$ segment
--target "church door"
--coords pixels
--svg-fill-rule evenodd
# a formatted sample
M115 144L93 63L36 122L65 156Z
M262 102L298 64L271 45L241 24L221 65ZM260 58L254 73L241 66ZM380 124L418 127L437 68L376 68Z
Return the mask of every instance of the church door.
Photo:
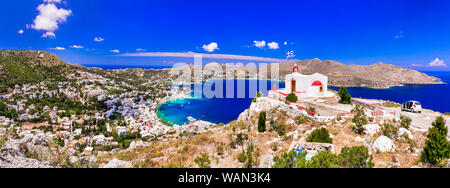
M296 80L292 79L294 80L291 80L291 93L297 92L296 91Z

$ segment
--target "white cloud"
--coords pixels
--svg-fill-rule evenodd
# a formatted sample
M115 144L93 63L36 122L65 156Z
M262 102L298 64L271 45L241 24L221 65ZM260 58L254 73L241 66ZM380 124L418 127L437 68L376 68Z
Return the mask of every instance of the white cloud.
M104 38L100 37L95 37L94 40L96 42L100 42L104 41Z
M441 59L436 58L434 61L430 62L428 66L431 67L447 67L446 63L444 63L444 60L439 60Z
M139 48L135 50L138 52L146 51L146 49Z
M398 39L403 37L403 31L400 31L396 36L395 34L395 39Z
M25 32L24 31L23 29L20 29L17 33L21 35Z
M116 49L112 50L110 50L110 52L115 53L120 53L120 50Z
M52 50L65 50L65 48L64 47L60 47L58 46L54 48L49 48Z
M45 38L49 38L47 37L51 38L55 38L56 36L54 32L47 32L43 34L42 37Z
M255 46L259 48L262 48L266 46L266 42L264 41L256 41L255 39L254 43L254 47Z
M411 64L412 67L424 67L424 65L422 64Z
M80 49L84 48L84 46L78 45L73 45L69 47L72 48Z
M214 51L219 49L218 46L219 45L215 42L211 42L211 43L207 45L203 45L203 47L202 47L205 51L210 52L214 52Z
M63 1L61 0L44 0L44 2L49 3L60 3Z
M286 41L285 40L284 45L287 45L289 43Z
M272 43L268 43L269 50L270 49L279 49L279 44L275 42L270 42Z
M52 2L56 2L56 0L47 0L49 4L41 4L36 8L39 12L38 16L35 18L33 23L30 27L36 30L39 30L47 32L41 36L45 38L48 37L55 37L55 35L54 31L55 31L59 28L59 24L64 23L67 19L67 17L71 15L72 11L61 8L57 8L55 4L52 4Z

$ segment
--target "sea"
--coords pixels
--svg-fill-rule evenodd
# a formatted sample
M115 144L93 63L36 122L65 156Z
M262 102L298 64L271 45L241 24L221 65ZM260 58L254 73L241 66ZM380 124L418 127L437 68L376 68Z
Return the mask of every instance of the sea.
M277 88L284 88L284 83L275 81L265 80L235 80L233 91L236 97L238 82L241 83L245 82L245 86L246 95L242 98L229 98L205 97L205 94L201 95L192 92L193 98L185 99L179 99L167 102L158 108L158 116L165 121L181 125L189 122L188 117L215 123L227 123L238 118L239 114L249 107L254 96L261 89L252 87L255 85L266 85L261 92L266 96L267 90L273 87L273 84L277 84ZM443 113L450 112L450 85L446 84L427 85L411 84L393 87L386 89L373 89L365 87L348 87L348 92L354 97L387 100L402 103L409 100L413 100L420 101L424 109L429 109ZM450 71L421 71L429 75L437 77L446 83L450 83ZM131 68L168 68L170 67L140 66L120 66L112 65L104 66L94 65L104 69ZM202 87L206 84L210 86L214 89L214 83L203 82ZM231 91L224 87L223 96ZM329 89L339 90L339 87L334 87L330 86ZM226 85L226 80L222 80L224 86ZM196 87L193 84L191 88Z

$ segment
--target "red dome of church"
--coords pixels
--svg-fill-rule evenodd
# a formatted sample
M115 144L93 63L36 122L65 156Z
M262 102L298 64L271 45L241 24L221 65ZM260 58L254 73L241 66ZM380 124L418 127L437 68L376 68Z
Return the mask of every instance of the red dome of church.
M322 82L317 80L313 82L312 85L313 86L323 86Z
M295 72L299 72L299 68L296 64L293 68L292 72L295 73Z

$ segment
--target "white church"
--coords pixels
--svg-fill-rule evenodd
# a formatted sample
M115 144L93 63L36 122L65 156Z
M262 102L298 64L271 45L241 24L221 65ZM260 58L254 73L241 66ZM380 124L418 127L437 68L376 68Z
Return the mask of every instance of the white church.
M327 90L328 82L328 77L324 75L319 73L315 73L311 75L304 75L299 73L299 69L297 65L294 65L292 73L285 76L285 89L274 90L279 94L286 96L291 93L295 94L299 97L330 97L334 96L334 93Z

